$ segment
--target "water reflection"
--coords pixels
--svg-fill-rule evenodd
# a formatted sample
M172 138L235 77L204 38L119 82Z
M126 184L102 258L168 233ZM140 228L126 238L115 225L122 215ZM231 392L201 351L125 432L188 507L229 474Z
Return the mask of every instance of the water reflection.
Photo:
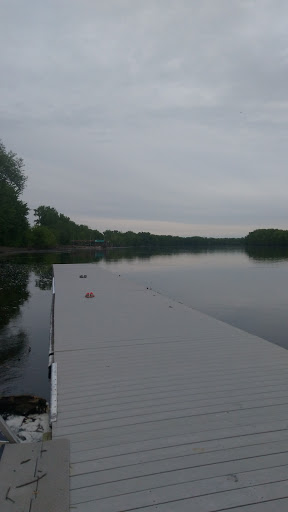
M27 288L29 277L29 269L23 265L16 265L9 263L0 262L0 308L1 312L0 319L0 329L7 325L13 317L17 317L19 314L20 308L29 297L29 293Z
M288 260L288 248L284 248L278 247L278 248L257 246L253 247L246 246L245 251L249 258L256 261L267 261L276 262Z
M109 249L105 251L85 250L63 253L29 253L7 256L0 258L0 392L4 394L33 393L49 399L49 387L47 375L50 311L51 303L52 267L53 263L93 263L128 276L144 285L151 286L158 291L190 306L288 348L286 336L286 283L288 267L288 249L255 247L251 248L202 248L198 247L193 250L136 248Z
M9 367L9 363L13 360L14 362L19 361L25 352L28 353L29 349L27 333L20 329L17 329L18 332L12 333L13 330L11 325L10 328L4 328L1 334L6 343L1 343L0 348L0 361L2 365L7 368Z
M25 361L25 357L28 352L29 344L27 334L21 325L18 320L21 315L21 308L29 297L28 285L29 281L29 270L26 266L0 262L0 267L0 359L1 371L0 384L2 389L5 389L9 382L14 380L15 376L21 374L21 369Z
M47 264L43 263L43 265L37 264L38 265L33 265L32 269L34 273L35 277L35 286L39 288L41 290L51 290L52 284L53 273L53 269L52 264Z
M48 295L48 305L41 296L41 307L42 311L38 317L32 304L36 289L44 291L51 289L53 256L48 264L44 261L48 259L43 255L39 259L39 255L29 256L17 255L11 258L2 258L0 262L0 364L1 368L0 379L0 391L2 395L14 393L37 393L41 390L43 396L48 398L49 394L46 376L47 370L47 359L48 341L47 330L49 326L50 299L51 291ZM36 327L44 316L44 329L45 335L34 335ZM34 381L34 376L41 370L43 372L42 385ZM40 352L42 359L38 360Z
M26 332L20 326L9 326L9 328L4 328L0 334L0 357L1 373L0 384L1 394L6 395L14 391L15 381L21 378L29 353L29 339Z

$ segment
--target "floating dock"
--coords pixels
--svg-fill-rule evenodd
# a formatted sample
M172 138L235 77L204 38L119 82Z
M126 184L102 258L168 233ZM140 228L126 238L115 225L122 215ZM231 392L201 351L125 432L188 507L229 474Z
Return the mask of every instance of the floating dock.
M281 512L288 511L288 351L192 309L103 269L96 264L54 265L55 285L53 391L54 409L52 439L70 439L70 510L82 512L205 512ZM93 292L95 297L85 298L86 292Z

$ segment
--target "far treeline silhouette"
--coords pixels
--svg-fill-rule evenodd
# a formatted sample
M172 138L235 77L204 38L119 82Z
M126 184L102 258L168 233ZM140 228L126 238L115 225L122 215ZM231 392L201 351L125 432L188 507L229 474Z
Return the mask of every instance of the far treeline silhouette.
M288 230L275 229L269 228L271 229L258 229L251 232L245 237L245 244L248 245L277 246L281 246L286 247L288 246Z
M73 245L76 240L78 245L83 241L93 244L97 244L96 240L104 240L103 245L107 247L181 247L185 248L202 247L252 245L288 246L288 231L275 229L259 229L250 233L244 238L210 238L197 236L183 237L168 235L157 235L146 232L135 233L130 231L124 233L116 230L108 230L103 233L95 229L94 230L85 225L77 224L69 218L52 207L43 205L34 209L35 225L31 227L28 221L29 206L20 199L26 184L27 178L24 172L24 161L11 151L7 151L4 145L0 139L0 246L29 247L39 249L53 248L62 245Z
M117 230L107 230L102 233L96 230L91 230L86 226L78 225L62 214L59 214L55 209L48 206L41 206L34 210L36 218L36 226L39 231L45 228L46 240L51 239L51 235L56 243L62 245L70 245L79 241L88 244L91 240L91 245L97 245L96 240L104 240L104 247L111 247L187 247L219 245L237 245L241 244L243 239L235 238L206 238L197 236L187 237L183 237L167 235L157 235L146 232L135 233L130 231L124 233Z

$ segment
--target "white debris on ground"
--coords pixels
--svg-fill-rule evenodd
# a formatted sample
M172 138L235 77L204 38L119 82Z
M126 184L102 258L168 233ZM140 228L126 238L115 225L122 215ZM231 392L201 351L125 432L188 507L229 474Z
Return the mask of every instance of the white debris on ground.
M45 413L46 414L37 414L26 416L14 415L10 415L5 419L6 423L14 434L16 434L20 441L21 442L38 442L42 441L43 435L45 433L50 432L49 419L49 414Z

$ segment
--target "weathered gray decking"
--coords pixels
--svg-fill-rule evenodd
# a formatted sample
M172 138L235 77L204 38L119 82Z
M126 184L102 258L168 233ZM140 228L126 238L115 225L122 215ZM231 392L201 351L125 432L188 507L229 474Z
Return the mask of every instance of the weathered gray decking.
M69 441L62 439L52 441L33 443L5 444L0 463L0 512L69 512Z
M177 303L93 265L54 265L56 295L55 304L55 360L58 366L58 417L53 426L53 438L62 437L69 438L71 443L71 511L92 512L149 511L158 512L206 511L281 512L288 510L288 351ZM95 299L83 298L86 291L94 291ZM80 279L79 274L87 274L87 279Z

